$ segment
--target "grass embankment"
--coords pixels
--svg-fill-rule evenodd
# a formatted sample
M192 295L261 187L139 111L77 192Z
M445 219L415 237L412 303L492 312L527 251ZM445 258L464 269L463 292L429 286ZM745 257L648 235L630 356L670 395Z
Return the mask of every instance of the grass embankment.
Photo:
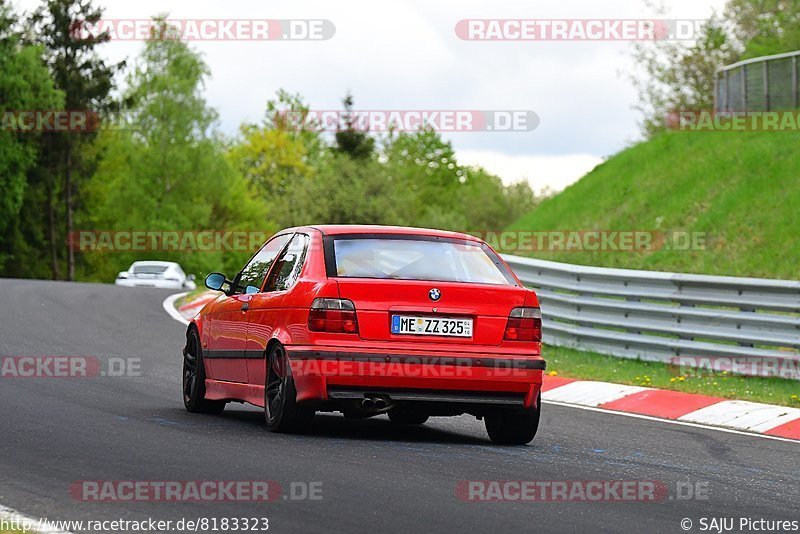
M664 248L642 252L618 251L508 251L513 253L564 262L598 266L725 275L794 279L799 278L800 238L800 132L669 132L620 152L559 194L547 200L511 226L510 230L543 232L596 230L607 231L632 231L677 232L696 232L705 237L705 250L674 251Z
M540 251L508 250L512 253L563 262L598 266L725 275L793 279L800 277L800 154L800 133L788 132L669 132L620 152L561 193L549 199L508 228L525 232L638 231L697 233L705 238L705 250L651 250L642 252L620 251ZM729 398L800 407L800 381L736 376L725 373L680 373L679 369L664 364L638 361L549 346L545 352L549 370L561 376L654 387Z

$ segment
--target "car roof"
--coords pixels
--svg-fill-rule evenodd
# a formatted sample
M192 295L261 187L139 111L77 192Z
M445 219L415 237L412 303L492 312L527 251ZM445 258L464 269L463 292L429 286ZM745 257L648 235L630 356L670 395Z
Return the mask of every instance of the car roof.
M288 229L296 231L306 228L315 229L326 235L361 234L382 234L428 236L450 238L480 242L482 241L478 238L464 233L433 229L412 227L375 225L312 225Z
M179 265L175 262L157 261L143 260L132 262L132 266L149 265L165 266L166 267L175 266Z

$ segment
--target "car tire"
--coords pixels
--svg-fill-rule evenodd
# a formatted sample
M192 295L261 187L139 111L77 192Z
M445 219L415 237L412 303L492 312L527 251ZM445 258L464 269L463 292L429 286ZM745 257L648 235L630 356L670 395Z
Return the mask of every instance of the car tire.
M412 412L404 411L392 410L387 413L389 418L392 423L402 425L422 425L429 419L429 415Z
M485 424L487 432L492 442L499 445L523 445L532 441L538 430L541 411L541 395L538 396L536 409L520 411L501 411L485 417Z
M266 362L267 366L264 393L264 409L266 424L270 431L281 433L301 433L307 431L310 427L316 410L298 404L296 398L297 394L287 353L283 346L279 344L275 344L268 353Z
M191 329L187 335L187 342L184 351L182 384L184 405L187 411L194 413L221 413L224 409L227 402L223 401L205 399L205 373L203 357L199 335L195 329Z

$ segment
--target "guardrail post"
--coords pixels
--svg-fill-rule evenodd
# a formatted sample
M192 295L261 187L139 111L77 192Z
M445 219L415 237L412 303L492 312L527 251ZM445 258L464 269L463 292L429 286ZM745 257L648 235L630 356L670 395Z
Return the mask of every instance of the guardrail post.
M729 74L729 70L724 70L725 88L725 101L723 111L730 111L730 87Z
M741 68L742 74L741 84L742 96L742 109L737 111L747 111L747 65L743 65Z
M798 108L798 82L797 59L797 54L792 59L792 84L793 102L793 106L795 109Z
M720 112L720 101L721 101L719 93L719 76L715 75L714 81L713 92L714 97L713 112Z

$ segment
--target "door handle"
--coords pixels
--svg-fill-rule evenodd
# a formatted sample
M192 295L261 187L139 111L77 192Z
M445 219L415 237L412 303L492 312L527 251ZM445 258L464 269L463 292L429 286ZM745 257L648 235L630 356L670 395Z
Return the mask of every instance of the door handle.
M248 302L244 302L246 303L242 304L241 308L240 308L242 312L245 312L249 310L249 304Z

